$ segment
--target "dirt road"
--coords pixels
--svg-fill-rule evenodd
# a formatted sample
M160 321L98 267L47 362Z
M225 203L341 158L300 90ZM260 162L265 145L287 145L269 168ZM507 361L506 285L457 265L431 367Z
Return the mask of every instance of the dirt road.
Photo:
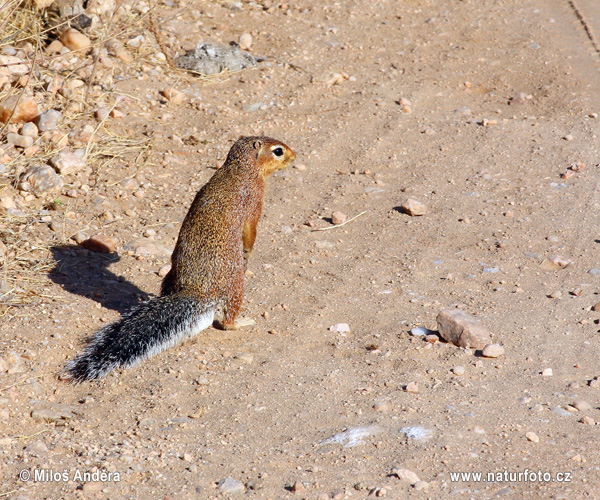
M92 253L63 250L53 276L40 271L40 290L49 297L37 307L21 308L2 318L2 350L25 355L23 372L3 375L1 407L8 411L0 424L3 488L10 498L342 498L590 498L600 498L599 448L600 386L592 380L600 375L599 313L591 308L600 301L600 154L600 56L569 1L447 0L317 2L309 0L281 7L244 2L240 11L219 2L166 2L158 10L161 28L186 49L201 40L228 43L244 32L253 34L253 53L267 57L257 70L246 70L219 84L131 66L117 79L113 91L133 97L126 117L110 125L115 134L154 139L150 165L140 171L123 161L99 172L95 190L69 207L78 220L118 239L120 259L114 263ZM205 331L195 340L96 384L69 386L55 379L62 365L79 351L81 339L117 315L140 294L157 292L166 255L137 260L122 248L152 228L156 242L171 250L190 201L238 136L258 133L282 139L298 153L297 166L272 178L248 277L244 314L256 318L257 326L238 332ZM435 330L439 310L457 306L481 320L507 352L493 360L443 342L429 343L408 333L415 326ZM68 471L69 481L18 480L20 469ZM158 91L174 85L190 98L180 108L158 103ZM599 10L591 0L576 2L590 27L600 33ZM492 482L453 473L506 473L542 472L542 476L498 477ZM427 205L427 214L413 218L398 209L410 197ZM94 483L73 476L98 469L119 474L120 478ZM335 209L359 218L334 229L329 219ZM145 197L134 197L117 182L130 175ZM55 412L51 422L30 415L40 409ZM585 167L566 178L560 176L579 162ZM334 332L330 326L347 322L350 332ZM52 239L51 230L39 225L40 238ZM413 381L419 392L405 391Z

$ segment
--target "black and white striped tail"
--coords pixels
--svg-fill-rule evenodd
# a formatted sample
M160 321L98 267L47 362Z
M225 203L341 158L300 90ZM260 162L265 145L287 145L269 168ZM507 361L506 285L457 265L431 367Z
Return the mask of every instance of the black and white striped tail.
M198 299L176 295L170 295L157 298L143 304L126 313L122 319L103 328L86 340L87 344L83 352L65 365L65 377L75 383L79 383L104 377L113 370L120 367L130 367L189 338L194 336L212 324L214 319L214 303L201 303Z

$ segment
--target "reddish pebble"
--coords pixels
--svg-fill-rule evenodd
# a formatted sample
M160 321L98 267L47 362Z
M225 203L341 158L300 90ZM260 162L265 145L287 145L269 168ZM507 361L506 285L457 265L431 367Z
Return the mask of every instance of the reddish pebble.
M37 102L32 98L27 97L11 96L0 103L0 121L4 123L8 122L9 119L11 123L21 123L33 121L39 114Z
M100 253L111 253L115 252L117 244L117 240L115 238L102 234L91 236L80 245L93 252Z

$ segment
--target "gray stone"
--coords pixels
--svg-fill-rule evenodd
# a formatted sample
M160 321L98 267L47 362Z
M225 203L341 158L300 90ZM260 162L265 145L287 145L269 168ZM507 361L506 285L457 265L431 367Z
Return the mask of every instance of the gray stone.
M30 167L22 176L19 183L19 187L22 191L31 192L38 195L60 190L63 186L63 182L59 175L55 172L53 168L47 165L38 165Z
M245 489L243 483L230 477L226 477L228 478L223 479L219 482L217 486L218 490L222 493L229 494L233 494L244 493Z
M170 256L172 252L170 250L156 242L145 238L139 238L130 242L123 247L124 250L133 252L137 256Z
M25 449L27 451L35 455L45 455L49 451L47 446L41 440L37 440L28 445Z
M491 336L488 330L477 320L463 311L458 309L443 309L438 315L436 319L440 336L446 341L459 347L479 349L483 349L486 345L490 343Z
M571 413L567 410L559 406L553 406L552 408L551 406L551 411L557 415L567 417L571 416Z
M35 122L40 132L42 132L55 130L58 126L59 121L62 119L62 113L53 109L51 109L43 113L38 116Z
M178 67L205 75L211 75L220 73L224 71L239 71L245 68L257 66L257 60L250 54L241 50L237 47L232 47L216 44L212 44L199 42L194 50L186 51L185 55L180 56L175 59L175 63Z
M71 419L74 416L69 407L61 406L54 409L37 409L32 411L31 416L35 422L58 422Z

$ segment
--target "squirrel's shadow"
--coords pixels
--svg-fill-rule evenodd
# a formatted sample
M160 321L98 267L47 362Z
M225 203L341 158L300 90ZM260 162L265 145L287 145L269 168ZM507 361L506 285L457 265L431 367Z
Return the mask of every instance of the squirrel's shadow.
M96 301L106 308L116 310L122 314L134 306L151 298L148 294L123 278L112 273L107 267L121 259L117 253L107 254L94 253L76 245L61 245L50 248L56 263L54 268L49 273L50 279L61 286L68 292L86 297Z

